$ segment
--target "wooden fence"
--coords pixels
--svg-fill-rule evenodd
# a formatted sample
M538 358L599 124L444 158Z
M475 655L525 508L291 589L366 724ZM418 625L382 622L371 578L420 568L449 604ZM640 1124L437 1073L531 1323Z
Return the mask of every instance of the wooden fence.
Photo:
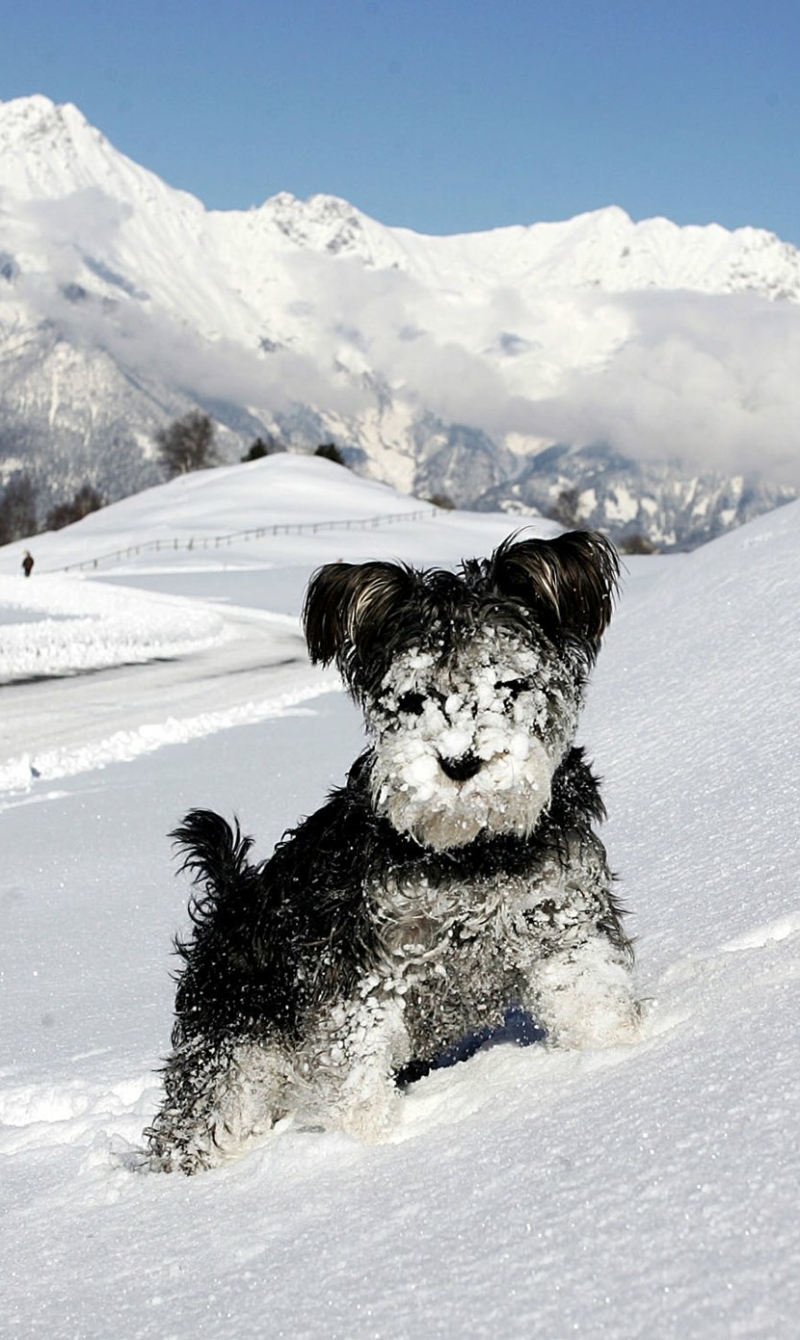
M378 515L366 518L310 522L282 523L245 530L225 535L151 540L63 566L57 570L63 572L86 570L97 570L100 564L121 562L148 553L206 550L215 550L229 546L234 542L246 542L278 535L311 534L327 531L367 530L401 522L431 519L441 514L438 508L431 507L409 512Z

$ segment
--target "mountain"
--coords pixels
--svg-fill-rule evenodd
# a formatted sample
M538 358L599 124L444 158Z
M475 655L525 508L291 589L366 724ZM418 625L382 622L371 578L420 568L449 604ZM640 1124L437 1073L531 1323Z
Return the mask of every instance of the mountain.
M745 476L708 471L692 475L673 462L637 462L601 446L572 449L556 446L537 453L513 479L488 489L473 502L475 509L524 514L536 511L559 520L565 525L587 527L611 534L622 547L642 552L677 548L690 549L793 499L796 493L791 487Z
M425 496L444 494L459 506L556 510L576 494L579 515L621 537L644 536L657 546L690 545L796 495L798 480L794 433L800 402L795 373L800 344L800 252L763 230L677 226L662 218L635 223L619 208L604 209L561 223L541 223L455 237L428 237L375 222L341 199L317 195L303 202L284 192L247 211L212 211L119 153L74 107L36 96L0 104L0 482L23 468L34 474L43 502L59 501L88 479L111 499L160 481L153 436L158 428L196 406L215 416L222 458L234 461L256 436L271 433L298 450L334 439L358 473Z

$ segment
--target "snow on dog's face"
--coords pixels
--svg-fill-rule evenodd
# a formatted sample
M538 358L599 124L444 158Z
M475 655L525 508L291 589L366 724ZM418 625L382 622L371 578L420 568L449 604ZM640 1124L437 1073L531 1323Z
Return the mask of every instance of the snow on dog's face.
M368 726L375 739L375 759L372 770L373 807L399 831L407 832L423 845L443 849L467 843L483 833L529 834L549 799L551 777L573 735L579 702L574 673L546 645L526 644L519 638L492 627L462 631L443 659L414 648L398 656L386 676L378 699L368 714Z
M419 571L396 564L330 565L317 572L310 585L303 617L312 660L337 662L354 697L361 702L374 743L372 794L375 811L423 844L440 850L462 845L482 836L530 833L549 799L551 777L572 740L586 678L610 615L618 568L614 550L601 536L578 531L552 540L507 541L487 560L471 560L456 574L439 570Z

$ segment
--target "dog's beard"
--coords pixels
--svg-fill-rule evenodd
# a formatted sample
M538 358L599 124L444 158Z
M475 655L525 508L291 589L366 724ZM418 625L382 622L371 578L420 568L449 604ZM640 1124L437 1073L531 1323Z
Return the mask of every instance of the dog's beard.
M555 765L539 741L529 740L524 758L521 743L516 745L517 755L510 750L492 758L476 776L460 783L445 777L435 756L424 749L413 753L403 747L408 741L397 742L377 754L372 776L375 811L387 818L397 831L408 833L423 845L442 850L469 843L481 834L510 834L523 836L531 832L550 798L550 787Z
M386 677L375 721L375 754L371 777L373 807L400 832L407 833L423 845L442 850L463 845L483 835L529 835L550 800L552 778L573 733L578 706L574 676L560 674L557 663L503 635L479 635L444 669L427 653L410 652L401 657ZM472 776L450 777L442 766L464 759L471 761Z

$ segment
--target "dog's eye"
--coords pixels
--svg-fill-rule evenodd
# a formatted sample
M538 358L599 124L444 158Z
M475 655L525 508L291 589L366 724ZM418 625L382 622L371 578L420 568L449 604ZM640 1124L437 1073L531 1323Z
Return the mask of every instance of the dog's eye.
M509 698L513 699L531 688L531 682L524 678L520 678L507 681L500 681L494 686L498 692L504 691Z
M421 715L424 709L425 699L421 693L410 691L401 695L398 700L398 710L402 713L414 715Z

